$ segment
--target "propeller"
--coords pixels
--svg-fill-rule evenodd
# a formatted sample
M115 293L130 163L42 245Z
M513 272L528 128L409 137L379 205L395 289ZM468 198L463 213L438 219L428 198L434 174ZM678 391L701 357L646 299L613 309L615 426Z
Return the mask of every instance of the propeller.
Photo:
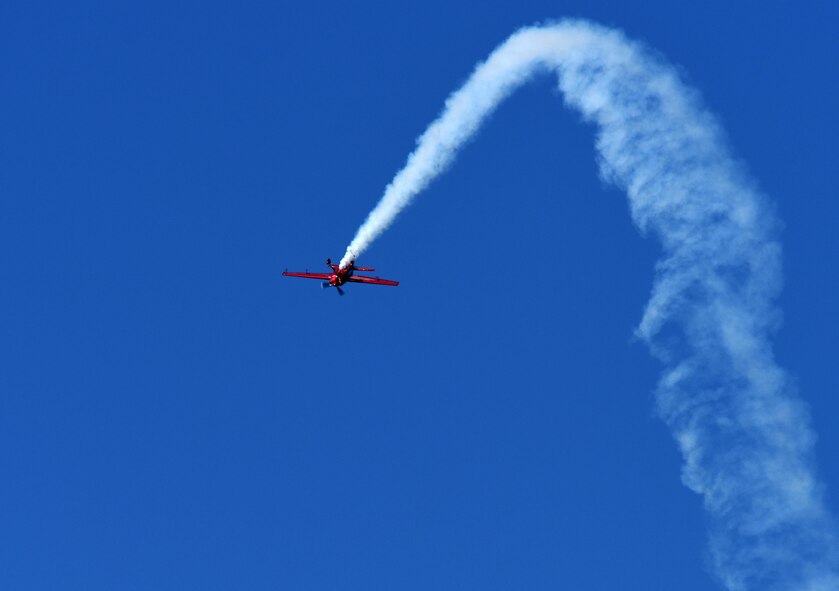
M340 296L346 295L345 294L341 287L336 285L337 286L335 286ZM333 286L328 282L323 282L322 284L322 288L327 288Z

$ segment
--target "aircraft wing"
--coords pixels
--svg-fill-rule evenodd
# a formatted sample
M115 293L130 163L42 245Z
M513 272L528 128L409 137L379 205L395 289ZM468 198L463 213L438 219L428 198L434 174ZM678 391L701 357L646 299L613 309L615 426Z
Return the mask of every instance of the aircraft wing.
M290 272L286 271L282 273L283 276L296 277L308 278L324 280L329 280L332 275L327 273L304 273Z
M397 286L400 282L372 277L353 275L347 278L347 282L356 282L370 284L380 285Z

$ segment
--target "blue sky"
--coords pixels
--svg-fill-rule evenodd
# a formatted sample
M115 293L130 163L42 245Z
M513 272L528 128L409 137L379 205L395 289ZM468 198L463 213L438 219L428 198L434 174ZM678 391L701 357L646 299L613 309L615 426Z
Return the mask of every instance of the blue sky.
M624 195L598 180L592 127L564 107L551 79L539 79L506 102L459 158L365 255L363 262L402 282L398 289L350 286L344 299L312 282L280 278L283 268L321 270L326 256L337 258L444 100L494 46L522 25L565 16L583 16L624 30L676 63L725 126L734 153L743 160L784 221L784 325L775 340L778 361L793 374L813 416L820 474L835 512L839 487L835 354L839 320L834 295L839 284L836 187L836 8L829 2L612 3L587 1L461 4L320 3L316 5L177 3L4 4L0 11L4 89L0 114L0 252L5 283L0 293L0 586L9 589L556 589L716 589L705 565L705 521L700 498L679 483L680 454L652 407L660 366L632 336L650 292L658 245L632 227Z

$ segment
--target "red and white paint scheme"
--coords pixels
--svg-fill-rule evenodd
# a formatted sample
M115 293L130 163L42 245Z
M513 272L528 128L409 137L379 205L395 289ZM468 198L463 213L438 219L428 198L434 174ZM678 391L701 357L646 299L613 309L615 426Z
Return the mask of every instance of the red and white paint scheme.
M345 295L340 286L350 282L380 285L397 286L399 282L380 278L360 275L355 275L355 271L371 272L376 270L373 268L355 266L355 261L350 261L349 265L342 269L336 264L332 264L331 259L327 258L326 263L332 270L333 273L283 272L283 276L317 279L324 281L322 287L335 287L340 295Z

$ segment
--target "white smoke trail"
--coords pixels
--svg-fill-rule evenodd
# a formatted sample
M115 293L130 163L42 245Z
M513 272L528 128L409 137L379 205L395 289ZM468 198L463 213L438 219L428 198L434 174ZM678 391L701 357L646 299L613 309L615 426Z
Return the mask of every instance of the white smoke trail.
M521 29L498 48L447 101L444 111L419 139L418 145L350 244L341 264L346 265L382 233L411 199L450 164L458 150L505 97L539 71L555 71L567 103L598 127L597 148L603 177L628 191L633 219L642 232L653 232L664 246L652 295L637 332L666 366L657 393L658 412L673 431L684 457L683 482L702 496L710 518L710 552L714 570L728 589L835 591L839 588L836 526L822 499L812 463L813 434L807 412L783 370L774 363L769 338L779 316L772 304L780 285L779 253L773 211L729 154L720 127L670 67L618 32L580 21L565 21L547 26Z

